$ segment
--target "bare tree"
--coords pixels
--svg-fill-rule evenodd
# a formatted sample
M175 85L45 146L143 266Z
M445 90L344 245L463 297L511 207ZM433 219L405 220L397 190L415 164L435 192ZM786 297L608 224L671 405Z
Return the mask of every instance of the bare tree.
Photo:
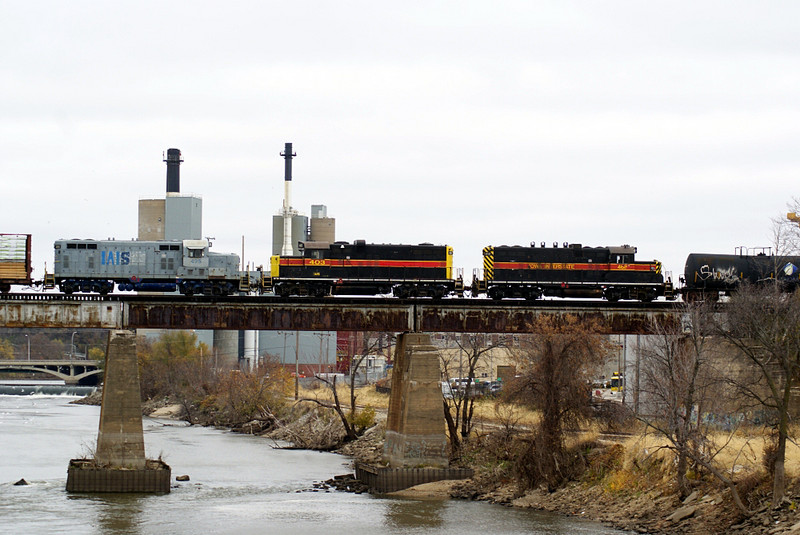
M735 503L743 512L747 511L732 480L712 462L718 452L707 439L702 413L723 407L725 390L725 381L717 367L715 356L713 309L711 303L676 304L676 311L682 318L681 322L657 320L652 323L651 343L640 350L640 372L642 383L641 390L648 410L637 417L647 425L646 429L654 431L668 441L668 448L674 451L677 459L676 478L681 499L691 493L686 476L690 460L710 471L730 489Z
M800 250L800 223L797 219L791 220L783 214L772 218L773 247L777 256L797 255ZM796 217L800 216L800 199L794 197L791 202L787 203L787 210Z
M333 403L315 398L304 398L299 401L312 402L324 408L332 409L340 419L345 431L345 441L347 442L357 439L371 424L374 420L374 414L365 418L360 418L356 403L357 399L356 390L356 377L361 366L369 357L390 349L395 338L388 333L365 333L363 341L359 352L351 358L349 379L348 384L349 388L350 406L348 413L343 409L337 388L337 377L316 376L317 380L324 384L331 391L333 398Z
M450 379L458 379L453 387L443 389L447 392L443 397L444 411L452 452L455 457L460 450L464 441L468 440L473 428L473 421L475 402L479 393L475 385L476 371L484 357L504 344L487 342L485 334L471 333L453 337L458 352L440 352L443 375L448 384Z
M533 432L533 440L518 461L517 470L523 484L531 487L544 483L552 490L573 475L571 463L566 453L564 435L565 427L576 424L589 415L591 394L590 381L599 366L607 359L611 349L606 337L600 334L596 325L571 315L558 317L541 315L530 326L531 335L522 341L520 351L514 351L520 375L510 386L508 394L511 398L540 411L543 416Z
M364 333L363 342L361 346L361 351L351 359L349 384L350 396L350 412L355 415L356 409L356 401L357 395L355 394L356 378L362 365L371 356L379 355L385 351L390 351L395 344L395 337L389 333Z
M726 308L725 321L718 324L718 331L757 372L750 382L739 376L734 384L746 395L765 408L775 430L775 458L772 470L773 484L773 503L778 505L784 497L786 484L785 467L786 442L789 436L791 391L797 385L800 374L800 295L783 293L778 284L747 285L743 284L731 298Z

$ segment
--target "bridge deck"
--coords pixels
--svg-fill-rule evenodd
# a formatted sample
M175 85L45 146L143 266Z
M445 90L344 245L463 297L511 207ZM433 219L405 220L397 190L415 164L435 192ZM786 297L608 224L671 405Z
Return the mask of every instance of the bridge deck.
M13 294L0 297L0 326L11 327L99 328L120 329L154 328L161 329L276 330L369 331L396 332L467 332L520 333L529 332L529 325L539 315L572 315L596 321L605 332L617 334L646 332L652 319L676 319L675 303L662 301L650 303L624 302L613 303L597 300L542 300L531 302L522 300L444 299L346 298L291 298L238 296L222 298L167 296L118 295L104 296L67 296L52 294Z

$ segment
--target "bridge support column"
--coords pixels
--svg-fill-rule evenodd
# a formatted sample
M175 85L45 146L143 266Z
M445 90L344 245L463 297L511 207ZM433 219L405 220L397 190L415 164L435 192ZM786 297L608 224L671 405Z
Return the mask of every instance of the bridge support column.
M430 343L430 335L405 333L399 336L397 341L384 448L384 457L392 467L409 467L430 466L443 468L449 465L440 380L441 376L438 350Z
M109 335L97 445L94 460L71 460L68 472L67 491L80 492L169 492L171 472L170 467L161 461L147 461L145 457L138 366L136 354L135 333L131 331L111 331Z
M131 331L112 331L109 335L108 352L107 352L100 419L95 459L100 464L115 468L127 468L142 469L145 465L145 459L141 407L141 399L135 339L135 333Z

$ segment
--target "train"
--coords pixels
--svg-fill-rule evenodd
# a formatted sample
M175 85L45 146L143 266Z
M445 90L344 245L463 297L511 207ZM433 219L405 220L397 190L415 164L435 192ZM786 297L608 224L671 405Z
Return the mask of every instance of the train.
M661 263L657 261L635 261L637 249L629 245L617 247L585 247L580 244L565 244L561 247L548 247L543 244L539 247L508 246L488 247L483 248L483 279L474 279L472 294L485 294L494 299L513 297L535 300L543 296L564 297L602 298L612 302L623 299L648 302L660 297L674 300L675 294L671 280L663 276Z
M229 295L238 290L240 284L239 255L211 252L208 240L170 240L162 241L114 240L75 240L57 240L54 244L54 282L62 292L69 295L75 292L91 292L106 295L116 288L122 291L177 292L189 296L196 294L222 296Z
M0 292L5 293L9 292L12 285L33 285L31 258L31 234L14 234L6 233L0 235Z
M735 290L742 283L759 284L769 281L778 284L783 291L790 292L796 290L800 280L800 256L773 255L769 248L760 248L750 249L739 246L733 254L711 254L693 253L688 255L684 269L681 292L685 301L692 301L709 299L714 300Z
M154 292L212 296L270 294L286 297L302 296L377 295L405 298L486 297L491 299L596 298L612 302L623 300L648 302L661 298L672 301L682 294L685 300L716 299L735 290L743 281L758 283L768 280L777 282L788 292L800 285L800 257L773 256L768 250L738 250L735 255L689 253L679 289L663 271L659 260L636 260L637 248L631 245L592 247L576 244L485 246L482 251L483 267L475 270L471 282L464 281L462 270L453 267L453 248L447 245L421 244L379 244L358 240L351 242L299 242L297 255L272 255L268 269L241 270L238 254L212 252L209 240L119 240L61 239L54 242L54 269L39 282L31 279L31 236L26 234L0 234L0 292L8 293L12 286L41 286L68 294L79 292L105 295L114 291Z

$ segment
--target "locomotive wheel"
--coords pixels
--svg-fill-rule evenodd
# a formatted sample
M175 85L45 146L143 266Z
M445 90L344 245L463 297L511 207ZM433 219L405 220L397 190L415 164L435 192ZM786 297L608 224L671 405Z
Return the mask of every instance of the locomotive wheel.
M542 295L541 291L537 289L530 289L526 294L525 298L529 300L538 300Z
M495 300L499 300L503 299L504 295L504 293L502 289L497 287L494 287L489 289L487 293L490 298Z
M620 297L620 293L618 290L614 289L607 289L605 293L604 291L604 296L608 302L615 302L619 301Z

